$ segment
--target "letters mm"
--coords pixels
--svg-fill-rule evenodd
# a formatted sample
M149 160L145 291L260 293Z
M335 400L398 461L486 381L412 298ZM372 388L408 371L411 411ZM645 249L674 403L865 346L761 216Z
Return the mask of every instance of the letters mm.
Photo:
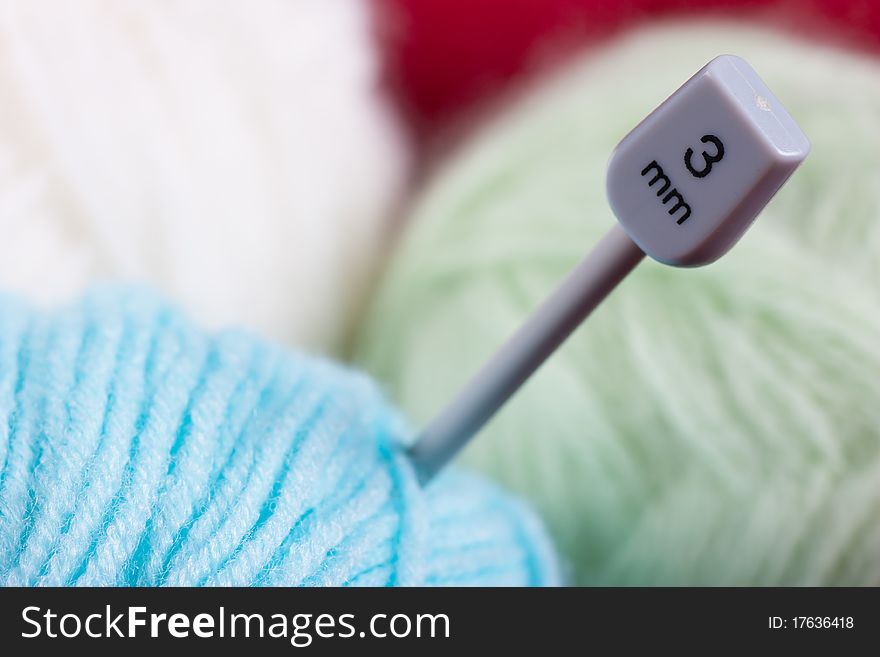
M668 210L668 215L674 215L680 208L684 208L684 213L678 218L676 223L679 225L683 224L691 215L691 209L677 189L673 188L663 197L662 202L665 205L674 198L675 202ZM671 187L671 181L656 160L652 160L641 172L641 176L644 177L653 169L655 173L653 178L649 180L648 185L650 187L656 183L661 181L661 185L657 192L658 198Z

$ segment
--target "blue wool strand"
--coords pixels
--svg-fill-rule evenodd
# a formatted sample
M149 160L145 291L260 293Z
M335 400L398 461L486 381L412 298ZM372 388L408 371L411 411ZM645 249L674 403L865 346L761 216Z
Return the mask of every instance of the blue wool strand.
M0 295L0 581L7 585L542 585L559 583L558 564L542 527L529 510L488 483L460 473L448 472L425 491L418 486L411 466L397 447L406 427L367 377L329 362L280 349L238 330L207 335L148 291L110 288L93 291L80 303L55 312L37 311L14 298Z

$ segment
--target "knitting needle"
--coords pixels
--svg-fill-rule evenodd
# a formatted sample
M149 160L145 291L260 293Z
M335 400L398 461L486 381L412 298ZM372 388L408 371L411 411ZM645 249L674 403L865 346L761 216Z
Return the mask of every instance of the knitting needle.
M423 482L430 480L467 443L534 372L642 259L645 255L617 223L562 283L490 359L448 405L426 427L410 451L410 455Z
M609 163L606 181L608 199L618 222L545 301L423 431L408 452L423 484L441 470L619 283L647 254L666 264L681 266L706 265L727 252L808 154L809 140L751 67L739 57L724 54L708 63L627 135L616 148Z

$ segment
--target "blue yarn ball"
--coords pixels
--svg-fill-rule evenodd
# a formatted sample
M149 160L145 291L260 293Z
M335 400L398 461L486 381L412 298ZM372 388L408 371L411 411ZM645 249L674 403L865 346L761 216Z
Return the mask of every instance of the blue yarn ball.
M0 581L9 585L547 585L559 582L557 563L543 528L529 510L488 483L460 473L447 473L424 491L418 485L410 464L397 447L407 428L367 377L329 362L280 349L236 329L205 335L181 314L149 293L107 289L90 293L81 303L58 311L38 311L13 298L0 295Z

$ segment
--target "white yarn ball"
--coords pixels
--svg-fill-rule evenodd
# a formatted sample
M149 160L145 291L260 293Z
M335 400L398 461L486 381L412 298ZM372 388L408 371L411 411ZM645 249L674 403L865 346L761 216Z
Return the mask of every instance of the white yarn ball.
M406 173L406 148L389 106L379 93L377 52L371 40L368 5L359 0L263 0L259 2L203 1L0 0L0 287L22 291L45 303L71 298L93 279L141 280L158 286L209 325L246 324L286 341L327 348L339 343L372 267Z

